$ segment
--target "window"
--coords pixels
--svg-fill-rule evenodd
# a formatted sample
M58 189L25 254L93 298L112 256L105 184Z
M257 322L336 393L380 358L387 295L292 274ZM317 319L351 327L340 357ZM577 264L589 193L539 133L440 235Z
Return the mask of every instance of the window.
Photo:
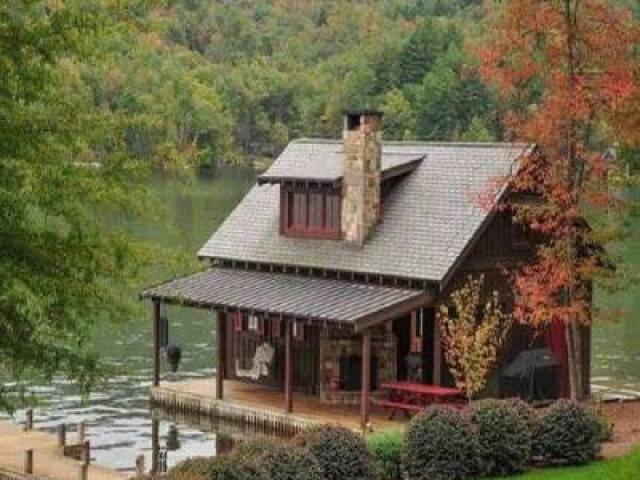
M340 192L336 189L328 187L306 190L283 190L281 210L282 218L282 233L286 235L316 238L331 238L336 239L340 237Z

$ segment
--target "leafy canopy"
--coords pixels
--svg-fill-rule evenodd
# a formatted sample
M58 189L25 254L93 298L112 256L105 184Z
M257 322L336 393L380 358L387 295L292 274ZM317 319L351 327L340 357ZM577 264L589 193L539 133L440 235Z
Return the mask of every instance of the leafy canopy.
M141 183L150 167L149 163L131 153L127 145L127 134L139 120L135 115L126 117L101 107L87 85L85 75L102 36L113 27L128 28L135 25L121 10L90 1L49 2L28 0L0 3L0 218L0 366L18 379L27 374L48 379L59 372L78 382L84 394L101 375L97 354L87 347L89 326L97 320L120 319L127 313L127 303L122 297L123 287L134 281L151 252L118 228L105 229L101 220L115 213L144 214L146 201ZM10 396L0 391L0 407L11 408Z

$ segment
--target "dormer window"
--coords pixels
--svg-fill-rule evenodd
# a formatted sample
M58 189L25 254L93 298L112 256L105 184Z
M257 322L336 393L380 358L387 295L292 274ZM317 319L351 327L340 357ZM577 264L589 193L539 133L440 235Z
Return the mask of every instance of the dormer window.
M339 189L331 185L308 187L291 187L283 185L281 199L281 231L283 235L301 237L339 239L341 235L341 202Z

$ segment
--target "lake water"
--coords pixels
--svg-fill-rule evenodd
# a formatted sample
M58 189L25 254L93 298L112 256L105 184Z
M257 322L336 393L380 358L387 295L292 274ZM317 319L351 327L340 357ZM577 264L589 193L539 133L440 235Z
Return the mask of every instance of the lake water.
M150 466L152 421L148 407L148 391L151 375L151 326L150 309L146 307L134 318L120 325L99 325L93 336L94 345L106 361L120 372L94 391L86 404L82 402L76 389L62 378L56 378L51 385L33 385L31 389L40 396L42 403L35 411L37 427L54 429L62 422L72 425L80 421L87 422L95 462L132 473L136 456L144 453ZM158 214L162 222L153 225L129 222L130 229L139 235L180 251L188 258L194 258L197 250L254 183L254 173L245 169L223 169L208 178L200 178L186 183L165 179L155 179L151 186L164 208ZM640 312L640 296L636 289L614 299L635 315L615 325L598 326L594 334L593 384L596 390L627 394L640 392L640 322L636 321ZM213 342L214 318L209 312L171 307L167 313L171 321L170 341L183 347L183 356L177 378L211 376L214 359ZM160 420L159 426L161 448L167 451L167 465L173 465L185 457L215 454L215 433L205 427L196 428L182 422ZM634 236L625 249L625 254L640 264L640 222L636 222ZM157 281L171 275L168 269L161 269L151 275ZM14 416L18 422L23 418L24 412L20 411ZM131 292L133 298L138 292Z

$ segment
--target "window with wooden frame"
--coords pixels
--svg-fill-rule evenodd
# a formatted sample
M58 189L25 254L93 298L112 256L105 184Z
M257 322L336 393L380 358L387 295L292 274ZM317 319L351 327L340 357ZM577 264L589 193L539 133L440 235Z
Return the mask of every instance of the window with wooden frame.
M313 238L334 239L339 239L341 234L341 202L339 189L327 185L305 188L282 187L281 202L281 231L283 235Z

